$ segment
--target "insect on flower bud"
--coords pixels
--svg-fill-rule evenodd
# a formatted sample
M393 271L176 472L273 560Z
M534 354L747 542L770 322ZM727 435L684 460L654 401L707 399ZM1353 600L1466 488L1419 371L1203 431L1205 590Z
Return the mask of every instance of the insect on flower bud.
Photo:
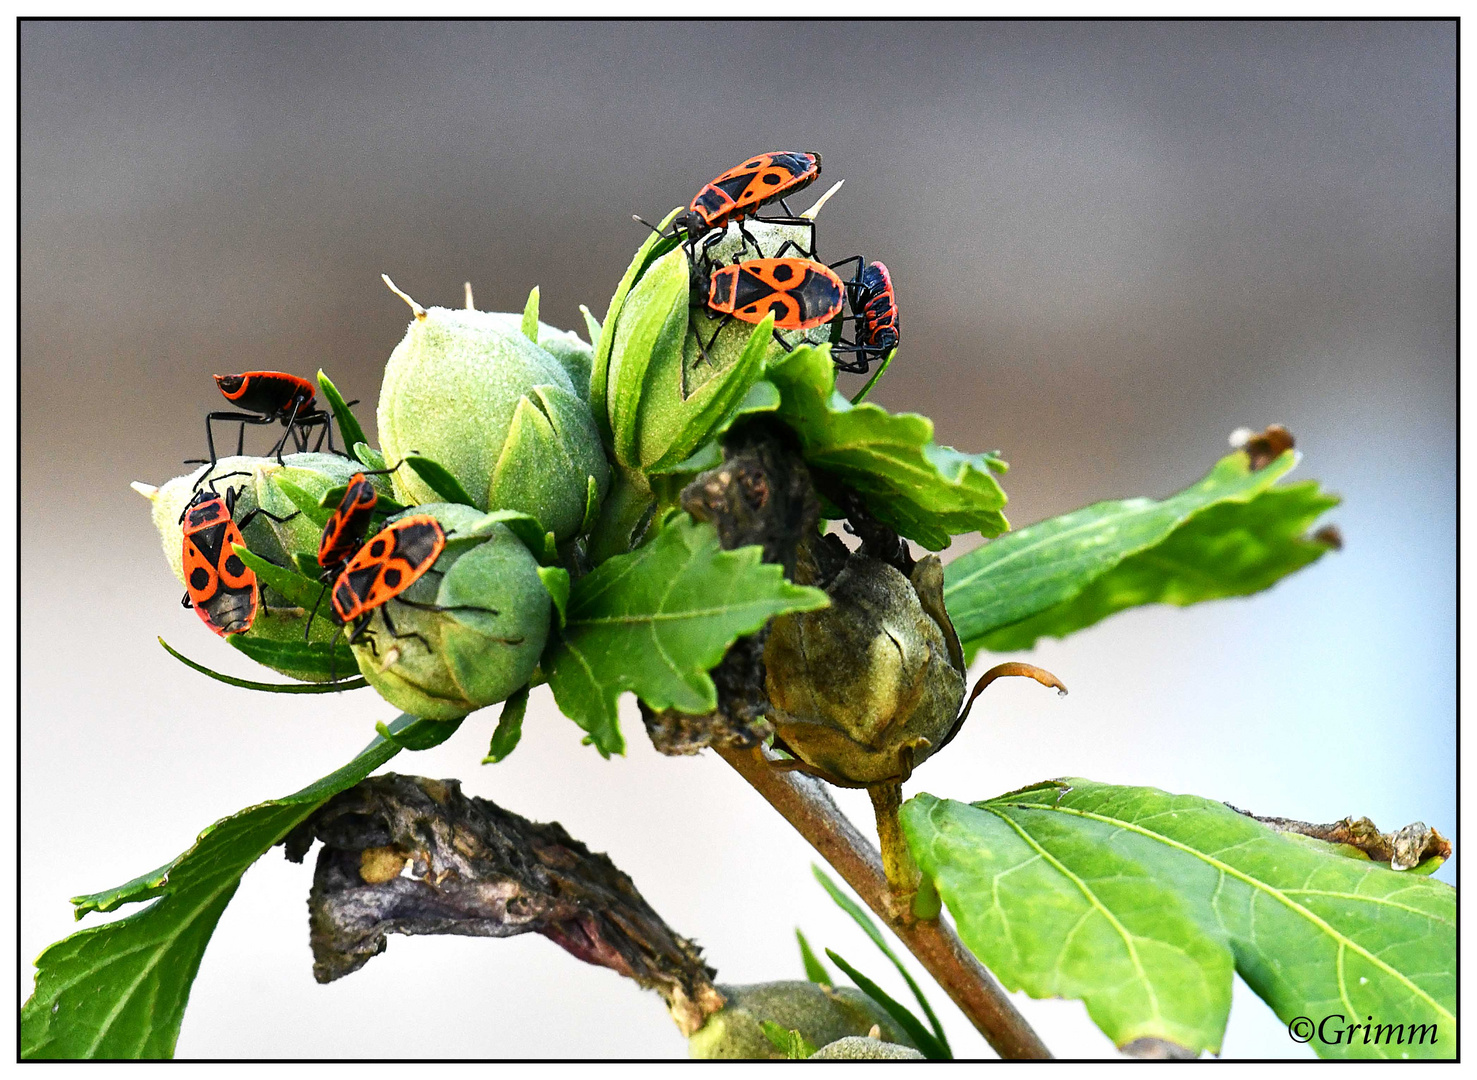
M768 329L756 334L761 317L727 315L708 306L710 281L715 270L738 261L773 257L806 258L813 247L813 230L808 226L747 221L742 235L736 225L707 236L695 246L695 260L682 245L654 260L624 294L618 292L606 317L601 350L597 351L594 378L605 377L604 391L593 394L594 405L605 402L613 457L624 468L654 472L678 463L707 441L762 373L766 362L785 353ZM830 323L803 330L780 331L787 345L830 341ZM609 358L602 368L600 352Z
M433 566L403 592L372 611L367 625L353 646L361 674L390 704L425 719L458 719L477 709L503 700L527 683L541 655L549 629L551 602L532 554L504 524L490 521L473 507L434 502L397 516L429 514L437 519L446 534L446 546Z
M292 485L316 501L331 488L344 484L364 467L354 460L330 454L308 453L285 456L285 467L266 457L228 457L218 460L205 485L220 493L238 489L235 518L239 521L259 507L268 513L257 515L242 533L249 550L276 564L292 568L295 554L315 554L320 540L320 527L305 515L292 516L298 507L284 490L283 483ZM131 486L152 503L152 517L170 567L182 586L185 582L182 561L182 512L197 490L197 482L208 467L202 466L190 474L170 480L158 488L136 482ZM278 522L267 514L290 520Z
M589 481L593 476L600 498L609 487L609 470L589 408L560 360L525 336L509 315L438 307L425 309L400 293L416 313L404 337L388 359L376 413L383 454L388 462L416 453L434 460L451 473L481 510L518 509L539 519L561 542L575 536L586 516ZM431 501L439 496L409 468L392 478L398 500L408 504Z

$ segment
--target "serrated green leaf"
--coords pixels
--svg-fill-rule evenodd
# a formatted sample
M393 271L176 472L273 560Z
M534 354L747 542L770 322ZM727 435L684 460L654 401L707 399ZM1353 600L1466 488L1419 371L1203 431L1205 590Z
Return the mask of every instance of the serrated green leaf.
M904 1029L920 1051L930 1060L951 1060L952 1055L905 1006L895 1000L870 979L861 973L834 951L828 948L826 952L829 958L869 997L879 1005Z
M1159 1038L1193 1050L1218 1050L1231 997L1232 966L1284 1021L1344 1013L1351 1023L1435 1024L1436 1045L1310 1044L1323 1057L1450 1057L1455 1049L1455 890L1440 882L1301 845L1218 802L1146 788L1112 786L1074 779L1043 784L971 805L920 794L903 805L901 819L910 850L955 917L960 935L1010 990L1083 999L1093 1020L1120 1046L1139 1038Z
M322 369L317 372L318 383L330 405L339 426L340 433L346 446L352 447L367 441L363 430L339 391Z
M877 926L864 909L847 895L816 865L812 863L812 872L835 903L854 920L879 949L893 964L906 983L926 1015L934 1036L945 1052L952 1054L941 1024L922 991L908 970L886 942Z
M567 609L571 585L569 572L560 566L537 566L537 572L554 605L559 627L564 628L567 620Z
M481 764L491 764L503 761L513 752L521 738L521 731L529 698L529 689L526 687L512 694L504 703L498 724L491 738L488 754L482 760Z
M785 1054L787 1060L806 1060L816 1052L816 1048L806 1040L799 1031L785 1028L773 1020L760 1020L761 1028L766 1038L776 1049Z
M352 451L355 457L370 470L378 471L386 468L386 461L381 453L364 442L358 442L353 445Z
M290 481L277 477L272 480L277 487L293 503L296 508L320 530L324 527L332 515L332 510L325 508L319 499ZM343 491L348 490L345 484ZM332 505L337 506L337 501Z
M1273 487L1297 463L1291 450L1259 471L1251 471L1246 452L1238 451L1220 460L1204 479L1162 502L1141 498L1100 503L1023 528L960 557L945 568L947 608L966 650L1010 651L1028 648L1041 636L1063 637L1128 607L1151 603L1185 604L1260 591L1325 554L1330 545L1303 535L1314 519L1340 501L1311 482Z
M933 442L933 423L924 416L908 413L892 414L872 403L854 405L835 390L836 371L827 347L802 346L769 367L765 377L777 386L783 399L776 415L797 432L807 464L837 477L861 495L871 513L892 529L934 551L948 546L952 535L977 531L988 537L998 535L1010 527L1001 511L1007 499L992 474L1005 471L1005 463L990 454L966 454Z
M850 399L853 405L857 405L865 400L893 362L897 350L894 348L883 357L880 364L860 390Z
M522 334L535 344L538 343L539 309L540 291L538 286L534 286L531 290L525 305L522 317L521 326Z
M218 681L243 688L272 693L305 694L343 692L368 685L363 678L353 678L333 683L319 683L311 682L284 684L259 682L237 678L215 671L184 656L159 637L158 642L168 653L187 666ZM356 670L352 667L346 670Z
M445 501L472 506L476 505L454 476L443 467L431 459L415 454L406 455L405 460L423 481Z
M254 554L242 545L233 544L232 549L256 575L259 581L282 595L289 603L310 609L323 589L321 583L307 578L293 570L278 566Z
M809 981L826 986L834 986L835 982L828 971L815 955L804 934L797 927L796 935L806 976Z
M650 542L635 551L608 559L572 586L565 627L558 632L544 660L550 686L562 711L590 733L603 756L624 751L615 706L622 693L634 692L652 708L702 714L716 707L716 689L708 674L738 637L755 632L776 614L820 608L828 602L822 591L789 583L778 565L762 563L758 545L724 552L713 527L679 513L665 523Z
M334 795L360 782L394 756L398 747L378 737L348 765L292 795L253 806L205 829L191 848L167 866L118 888L74 899L79 912L112 910L123 904L154 900L148 907L106 925L81 931L49 947L38 957L35 990L21 1009L21 1057L26 1058L166 1058L172 1056L189 992L212 932L247 868ZM402 716L392 728L402 738L413 737L416 725L428 725L439 743L459 725Z
M607 449L612 447L612 430L609 413L609 366L613 343L614 333L604 333L604 328L613 327L630 289L655 259L672 250L679 242L674 238L664 238L654 231L641 244L620 281L607 309L598 340L592 341L595 350L591 373L590 406ZM664 231L685 207L678 207L670 212L657 227Z

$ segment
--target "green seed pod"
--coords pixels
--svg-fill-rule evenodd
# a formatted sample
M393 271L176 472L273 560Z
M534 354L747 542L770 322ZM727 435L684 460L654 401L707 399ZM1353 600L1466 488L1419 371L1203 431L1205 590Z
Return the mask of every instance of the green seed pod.
M576 535L585 518L590 477L602 499L609 486L609 471L590 410L559 360L527 338L505 315L447 308L425 309L400 293L416 313L405 336L388 359L376 414L384 457L392 463L412 453L427 456L448 470L481 510L514 509L535 517L562 542ZM432 501L439 496L408 467L392 478L397 497L407 505Z
M911 1045L907 1037L885 1011L862 992L852 987L831 988L807 981L786 981L742 986L718 986L729 1004L709 1018L706 1024L689 1038L689 1056L702 1059L782 1059L785 1055L768 1040L761 1025L767 1019L787 1030L798 1031L812 1046L825 1046L847 1036L866 1036L875 1025L886 1042Z
M924 1060L924 1055L911 1047L863 1036L847 1036L820 1048L809 1060Z
M766 361L783 353L768 327L731 319L719 329L724 316L710 313L703 297L691 295L691 268L685 247L678 247L661 256L633 277L654 247L647 242L612 301L595 358L593 379L605 382L592 393L592 406L606 410L612 457L624 468L654 473L680 463L707 441L761 376ZM810 244L810 228L750 221L745 226L766 256L778 251L788 240L804 246ZM704 267L755 257L753 246L746 248L735 226L710 246L702 245ZM806 341L819 343L830 340L830 324L805 331L788 331L781 334L792 347Z
M364 466L350 459L331 454L306 453L285 456L285 468L274 459L253 457L230 457L219 459L211 475L214 489L224 495L227 490L238 490L234 516L238 522L258 507L278 517L291 517L299 508L283 486L294 487L316 504L328 490L343 485ZM159 487L136 482L131 486L151 502L153 522L159 533L166 558L176 578L184 585L182 562L183 527L179 517L197 490L195 483L208 467L203 466L191 473L171 480ZM296 569L292 557L300 553L316 556L321 538L321 526L305 513L278 524L263 514L257 515L242 533L248 549L276 564ZM381 478L373 478L377 486L388 494L388 484Z
M942 568L935 555L918 563L910 580L890 565L853 554L827 588L832 604L826 609L775 618L765 649L766 684L778 736L805 762L829 776L856 786L903 778L945 740L956 719L965 693L964 667L942 604Z
M428 719L458 719L477 709L503 700L529 681L545 645L551 614L551 601L533 555L505 524L490 521L473 507L433 502L405 513L434 515L448 535L446 547L433 568L400 595L402 599L456 610L426 610L392 599L388 603L394 634L385 620L385 607L375 609L363 638L353 646L360 672L389 703L406 712Z

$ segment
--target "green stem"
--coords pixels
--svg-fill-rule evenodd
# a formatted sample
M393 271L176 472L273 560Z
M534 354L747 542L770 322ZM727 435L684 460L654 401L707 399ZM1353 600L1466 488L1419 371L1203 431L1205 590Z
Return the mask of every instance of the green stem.
M631 548L632 534L653 506L654 499L649 482L643 473L616 465L611 489L602 506L598 520L590 535L588 551L592 561L597 564L613 556L623 554Z

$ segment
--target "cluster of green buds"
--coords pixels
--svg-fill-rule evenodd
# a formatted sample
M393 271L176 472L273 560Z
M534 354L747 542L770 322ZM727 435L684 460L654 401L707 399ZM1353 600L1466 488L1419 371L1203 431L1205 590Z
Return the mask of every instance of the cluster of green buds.
M587 398L593 348L571 334L537 321L537 289L523 314L480 312L469 308L425 308L396 289L414 312L406 333L387 363L377 411L381 449L370 448L335 388L319 377L355 457L297 453L283 459L231 457L159 486L133 485L150 500L167 559L183 585L181 512L199 488L235 492L236 520L260 508L242 534L248 564L256 573L262 604L248 629L229 638L240 651L291 678L313 682L343 681L354 669L392 705L426 719L455 719L510 696L535 679L556 606L568 592L569 572L557 564L595 518L611 475ZM332 592L341 566L324 569L316 562L326 526L355 473L371 474L379 512L366 523L363 552L376 533L411 515L431 515L441 527L445 545L408 585L397 583L389 597L344 620L336 614Z

